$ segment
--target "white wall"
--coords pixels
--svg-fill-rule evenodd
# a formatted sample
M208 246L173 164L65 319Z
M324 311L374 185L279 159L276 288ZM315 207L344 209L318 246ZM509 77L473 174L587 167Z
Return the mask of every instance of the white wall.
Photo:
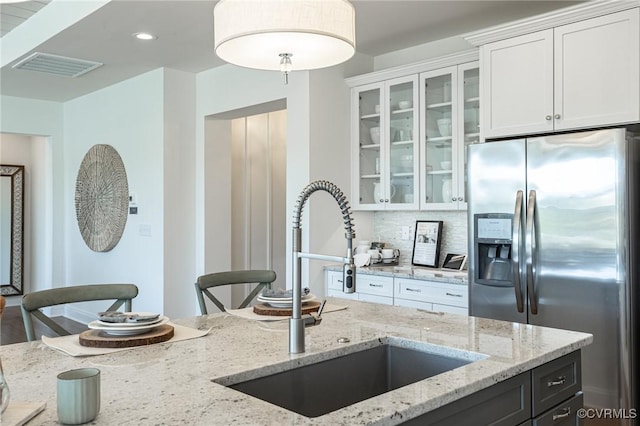
M443 56L457 52L461 52L474 47L459 35L400 50L395 51L375 57L374 62L374 68L376 71L380 70L422 61Z
M280 72L257 71L227 65L197 74L196 141L196 211L198 216L196 220L197 252L197 275L215 271L228 270L232 267L230 254L231 238L230 226L231 220L231 167L230 162L231 154L230 145L225 142L231 140L230 127L225 121L207 120L207 117L287 98L287 145L296 147L294 156L300 162L304 163L308 157L304 151L309 139L306 137L304 113L298 106L299 102L297 95L292 99L288 98L289 93L299 94L304 88L307 73L301 72L293 75L288 86L284 86ZM305 166L291 165L291 152L288 150L287 165L287 173L288 177L286 211L292 211L291 179L306 182ZM290 238L287 238L289 252Z
M164 73L164 181L163 225L164 239L163 245L164 285L164 300L162 312L172 318L190 316L197 304L193 285L195 274L195 212L193 207L195 200L195 75L165 68Z
M287 188L286 192L287 232L287 253L291 253L291 216L298 194L313 179L332 180L345 191L349 189L349 90L344 81L344 68L340 66L309 72L294 72L290 77L289 85L284 85L280 72L255 71L227 65L198 74L197 79L197 174L196 178L198 222L198 274L215 270L224 270L230 268L230 258L212 258L203 236L215 234L222 248L230 242L227 208L216 211L205 208L212 193L204 188L212 180L227 185L222 174L218 178L211 174L212 167L205 159L215 161L205 147L215 146L215 140L206 139L205 117L286 98L287 112ZM316 195L303 212L303 249L343 255L345 246L341 216L336 203L327 196L323 198ZM312 286L314 292L322 294L321 264L312 266L311 273L303 269L303 284ZM217 206L230 202L228 190L218 187L216 197ZM291 258L287 262L287 286L291 286ZM370 62L358 58L355 65L369 66ZM372 228L371 214L366 214L367 227Z
M64 156L64 190L61 194L65 204L66 277L64 285L76 285L98 283L135 283L139 288L139 294L134 303L134 310L164 312L163 246L164 242L164 126L165 114L163 94L164 84L164 71L159 69L65 103L64 108L65 149ZM121 240L111 251L102 253L92 251L83 241L76 222L74 200L77 171L86 152L95 144L109 144L117 150L124 162L130 192L137 195L138 215L129 215ZM150 227L150 236L142 236L139 232L140 224ZM79 319L89 320L79 316L90 312L88 307L82 307L83 311L69 314Z
M31 179L33 190L30 194L33 209L30 238L33 245L31 252L30 282L25 282L26 289L39 290L54 287L64 280L64 203L61 197L53 196L63 192L64 161L63 130L63 107L60 103L4 96L0 96L0 133L5 134L28 135L34 146L39 146L32 153L33 172ZM7 303L12 306L19 305L20 296L8 297ZM51 166L57 163L58 167Z

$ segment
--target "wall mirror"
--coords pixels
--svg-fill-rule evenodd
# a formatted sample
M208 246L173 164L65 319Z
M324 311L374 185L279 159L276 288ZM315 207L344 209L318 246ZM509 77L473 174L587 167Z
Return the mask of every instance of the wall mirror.
M0 165L0 294L6 296L23 294L23 239L24 223L23 219L24 207L24 166Z

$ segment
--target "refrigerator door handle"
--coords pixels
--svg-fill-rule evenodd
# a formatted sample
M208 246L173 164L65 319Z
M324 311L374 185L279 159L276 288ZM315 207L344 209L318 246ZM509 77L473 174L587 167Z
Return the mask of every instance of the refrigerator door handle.
M522 290L520 276L521 278L520 256L521 234L522 206L523 196L523 190L518 190L516 194L516 198L514 212L514 219L512 229L512 269L517 309L520 313L524 312L524 307Z
M529 193L529 197L526 221L526 274L527 286L530 310L533 315L538 314L538 305L535 290L534 256L536 249L536 244L534 240L535 236L535 228L536 196L536 191L532 189Z

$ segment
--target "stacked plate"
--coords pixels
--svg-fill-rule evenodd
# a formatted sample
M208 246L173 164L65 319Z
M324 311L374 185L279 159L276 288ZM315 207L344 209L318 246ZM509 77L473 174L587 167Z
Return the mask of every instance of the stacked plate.
M142 334L146 333L161 325L168 323L170 318L155 313L143 312L127 312L122 314L131 318L124 322L115 322L99 320L90 322L87 326L91 329L103 331L109 335L120 336L128 336Z
M276 308L292 308L293 302L293 297L269 297L260 295L256 298L260 302ZM313 294L308 294L301 297L302 304L307 303L317 298Z

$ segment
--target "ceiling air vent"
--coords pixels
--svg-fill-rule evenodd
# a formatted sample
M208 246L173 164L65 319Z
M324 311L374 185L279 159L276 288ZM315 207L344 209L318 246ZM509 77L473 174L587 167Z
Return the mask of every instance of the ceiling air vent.
M43 72L58 75L70 77L77 77L86 73L98 67L103 65L102 63L73 58L66 57L55 55L36 52L28 57L13 65L13 68Z

